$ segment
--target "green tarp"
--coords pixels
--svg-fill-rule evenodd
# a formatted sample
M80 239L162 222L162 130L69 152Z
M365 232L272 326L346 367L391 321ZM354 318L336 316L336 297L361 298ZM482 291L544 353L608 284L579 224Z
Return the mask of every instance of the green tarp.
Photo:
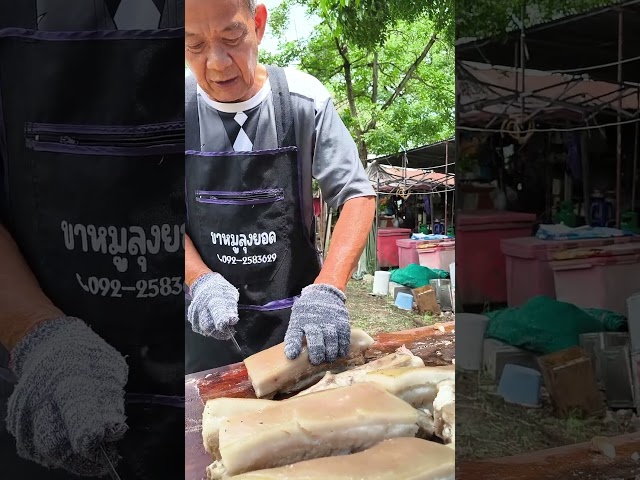
M391 274L390 281L412 288L419 288L423 286L428 285L430 280L437 279L445 279L449 278L449 273L446 271L437 269L433 269L415 264L411 264L406 267L394 270Z
M624 331L627 325L625 317L609 311L596 309L583 309L571 304L555 300L545 296L536 296L520 307L504 309L484 314L490 319L485 336L499 340L520 348L539 354L548 354L574 346L579 345L579 334L612 331Z

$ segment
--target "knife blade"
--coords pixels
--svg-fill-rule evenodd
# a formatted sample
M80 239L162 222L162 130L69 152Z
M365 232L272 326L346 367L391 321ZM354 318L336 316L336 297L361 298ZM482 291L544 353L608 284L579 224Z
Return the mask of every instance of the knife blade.
M121 479L114 466L109 458L107 453L105 449L104 448L103 444L100 444L100 449L103 456L109 468L109 474L112 479L113 480L121 480Z
M240 346L235 338L235 331L234 333L230 338L236 348L244 360L246 358Z
M235 348L239 353L243 359L243 360L246 358L244 353L242 349L236 339L235 336L237 332L236 331L232 326L228 326L227 328L226 326L226 333L229 333L230 335L228 340L232 342Z

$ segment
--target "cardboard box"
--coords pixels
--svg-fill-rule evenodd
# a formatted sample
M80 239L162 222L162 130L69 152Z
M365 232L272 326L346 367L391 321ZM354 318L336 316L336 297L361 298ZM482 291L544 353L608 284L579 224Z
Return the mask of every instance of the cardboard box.
M549 394L554 407L555 414L560 417L565 418L569 416L572 410L579 410L590 416L603 416L606 411L606 407L603 396L597 386L591 361L586 351L579 347L574 347L540 357L538 359L545 386Z
M442 313L438 304L435 290L430 286L429 285L411 290L419 313L423 314L427 313L436 314Z

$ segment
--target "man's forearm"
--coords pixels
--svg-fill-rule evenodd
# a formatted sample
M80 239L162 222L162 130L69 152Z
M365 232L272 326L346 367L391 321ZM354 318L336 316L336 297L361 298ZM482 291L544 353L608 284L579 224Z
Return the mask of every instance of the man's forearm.
M2 252L2 259L0 263L0 342L10 352L29 330L41 322L63 316L63 312L57 308L43 292L37 280L27 264L14 240L4 226L0 225L0 252Z
M348 200L344 205L341 213L332 235L332 241L322 269L315 282L316 284L321 283L332 285L344 292L349 279L356 268L360 257L365 247L375 213L375 197L359 197Z
M211 269L204 263L189 236L185 234L185 282L189 287L202 275L211 272Z

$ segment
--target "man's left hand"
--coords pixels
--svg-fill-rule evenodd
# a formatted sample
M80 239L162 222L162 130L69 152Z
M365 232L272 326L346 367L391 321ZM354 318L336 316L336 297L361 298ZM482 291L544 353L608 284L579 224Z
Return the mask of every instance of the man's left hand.
M346 356L349 352L350 340L350 330L349 315L345 305L346 298L343 292L329 284L313 284L304 288L300 296L293 305L289 324L285 337L285 355L290 359L296 359L302 351L303 339L306 336L310 364L318 365L324 362L334 362L337 358Z

